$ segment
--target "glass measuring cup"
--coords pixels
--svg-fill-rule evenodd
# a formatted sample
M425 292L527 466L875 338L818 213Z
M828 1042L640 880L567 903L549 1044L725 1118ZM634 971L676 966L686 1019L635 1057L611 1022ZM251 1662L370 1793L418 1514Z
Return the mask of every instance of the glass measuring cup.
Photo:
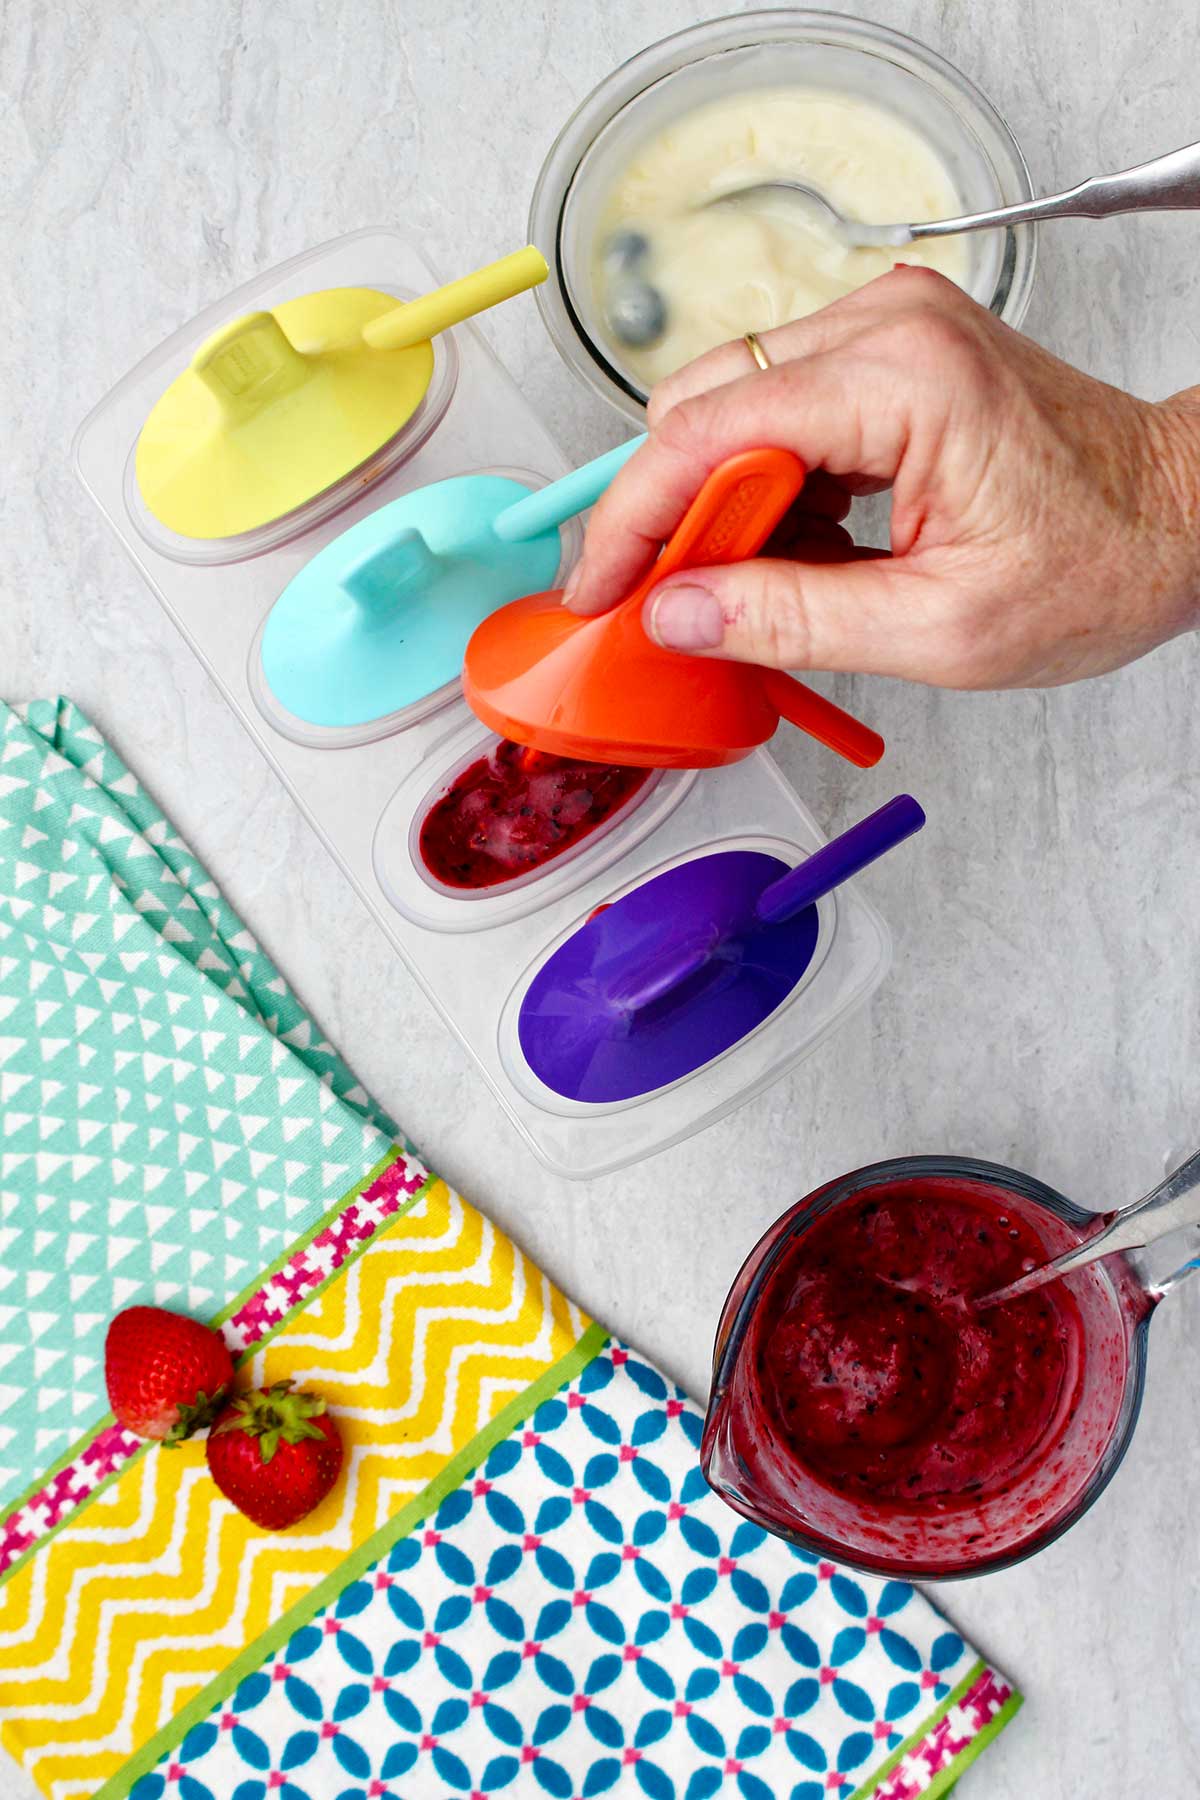
M980 1207L1039 1242L1046 1256L1060 1253L1098 1233L1112 1217L1086 1211L1031 1177L1002 1166L955 1157L909 1157L881 1163L844 1175L797 1203L762 1238L741 1269L722 1311L714 1354L714 1378L700 1456L709 1483L732 1506L759 1525L813 1552L863 1569L910 1578L940 1579L977 1574L1023 1560L1063 1533L1091 1506L1116 1470L1134 1431L1143 1390L1149 1322L1161 1297L1195 1265L1195 1230L1180 1230L1141 1250L1104 1258L1065 1277L1060 1286L1073 1323L1063 1371L1064 1397L1047 1440L1011 1480L967 1494L905 1501L835 1485L799 1459L764 1388L765 1345L781 1322L784 1293L809 1233L840 1208L848 1222L869 1201L904 1203L921 1198Z

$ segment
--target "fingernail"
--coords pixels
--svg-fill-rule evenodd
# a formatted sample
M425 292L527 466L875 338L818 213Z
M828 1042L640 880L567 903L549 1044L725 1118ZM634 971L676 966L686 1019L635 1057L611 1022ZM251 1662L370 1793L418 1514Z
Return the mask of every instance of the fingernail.
M562 604L565 606L569 605L581 582L584 564L582 557L570 573L567 580L562 593Z
M651 595L646 622L649 634L660 646L685 651L703 650L719 647L724 635L724 625L720 603L711 591L694 584L679 583L664 586Z

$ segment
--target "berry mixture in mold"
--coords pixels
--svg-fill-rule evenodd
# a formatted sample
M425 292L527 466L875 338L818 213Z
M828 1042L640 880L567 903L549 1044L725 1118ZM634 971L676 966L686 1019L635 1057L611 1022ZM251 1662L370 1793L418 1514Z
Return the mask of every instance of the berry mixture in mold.
M502 740L489 753L464 769L428 812L420 825L419 854L428 872L446 887L477 891L506 882L550 862L612 817L649 780L650 770L569 760Z
M754 1327L753 1366L770 1436L809 1474L845 1496L882 1509L975 1504L1016 1489L1057 1449L1078 1405L1084 1346L1084 1326L1074 1299L1061 1282L980 1312L970 1299L1007 1283L1045 1258L1045 1245L1033 1223L980 1194L875 1194L869 1190L817 1221L797 1239L774 1273Z

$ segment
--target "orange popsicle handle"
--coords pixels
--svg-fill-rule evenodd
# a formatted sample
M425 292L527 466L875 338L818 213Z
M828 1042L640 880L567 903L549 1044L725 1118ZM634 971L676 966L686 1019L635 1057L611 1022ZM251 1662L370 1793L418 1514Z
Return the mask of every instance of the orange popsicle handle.
M471 638L464 657L463 688L467 702L490 729L546 754L641 767L699 768L737 762L770 738L782 716L861 767L877 762L884 746L874 732L784 674L730 659L700 659L659 646L643 630L643 601L656 584L685 569L737 562L755 557L801 491L806 468L792 452L773 448L739 452L710 473L656 562L634 590L608 612L581 618L563 607L559 591L525 596L481 621Z
M630 613L639 610L649 592L669 576L686 569L747 560L757 554L800 493L806 474L804 463L789 450L762 447L733 455L709 475L649 574L623 604ZM791 723L859 767L873 767L884 755L885 743L877 733L832 702L783 672L762 668L764 688L775 709Z
M744 561L756 555L801 491L806 473L804 464L790 451L774 448L748 450L731 456L710 473L650 572L623 604L632 612L658 583L683 569Z
M885 743L880 735L837 705L782 671L762 668L765 692L780 714L800 729L857 766L867 768L879 762L885 751Z

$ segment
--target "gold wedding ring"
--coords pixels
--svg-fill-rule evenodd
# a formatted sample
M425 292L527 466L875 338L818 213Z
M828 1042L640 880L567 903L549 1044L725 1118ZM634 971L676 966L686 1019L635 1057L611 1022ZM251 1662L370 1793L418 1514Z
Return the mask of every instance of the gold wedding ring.
M765 371L770 368L771 364L756 333L751 331L744 334L744 341L758 368Z

